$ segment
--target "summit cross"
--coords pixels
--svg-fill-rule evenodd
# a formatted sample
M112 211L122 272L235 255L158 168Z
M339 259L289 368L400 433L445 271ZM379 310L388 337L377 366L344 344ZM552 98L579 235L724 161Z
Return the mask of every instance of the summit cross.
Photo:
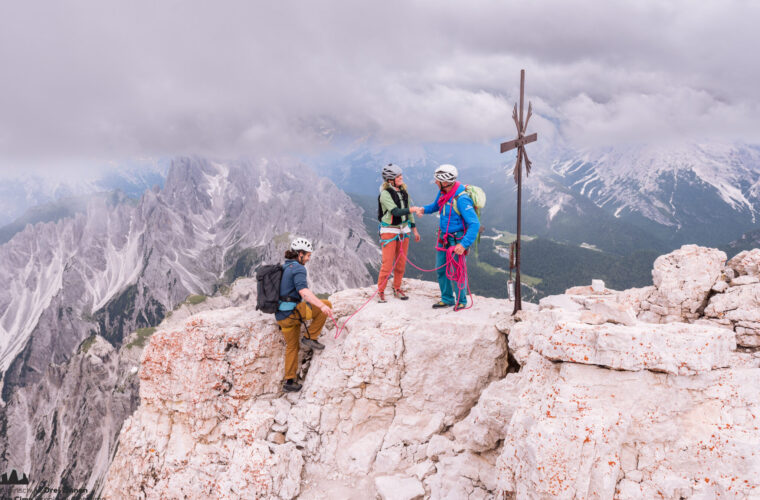
M512 117L517 129L518 137L513 140L501 143L500 152L504 153L513 149L517 148L517 157L513 174L517 187L517 232L515 244L513 248L514 253L510 261L514 260L516 271L513 315L522 309L521 294L520 261L521 231L521 199L522 177L522 166L524 158L526 178L529 174L532 164L525 151L525 144L537 141L537 133L525 136L528 123L532 114L532 106L529 101L527 116L523 121L524 86L525 82L525 71L524 68L521 72L520 88L519 117L516 103L514 107Z

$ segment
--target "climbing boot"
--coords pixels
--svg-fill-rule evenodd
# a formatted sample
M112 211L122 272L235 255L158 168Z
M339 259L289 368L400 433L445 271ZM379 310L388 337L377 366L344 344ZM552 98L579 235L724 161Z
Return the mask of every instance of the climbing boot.
M409 298L402 289L393 289L393 296L401 300L408 300Z
M378 292L378 302L381 303L385 303L387 302L384 292Z
M326 347L321 343L315 340L313 340L305 337L301 339L301 344L313 350L322 350Z
M283 385L283 390L287 392L297 392L301 390L302 386L302 385L298 383L293 379L287 379L285 383Z
M431 308L437 309L442 308L446 308L451 307L454 305L445 303L443 301L439 301L431 306L433 307Z
M455 305L453 310L456 312L467 308L467 304L465 303L461 303L456 305Z

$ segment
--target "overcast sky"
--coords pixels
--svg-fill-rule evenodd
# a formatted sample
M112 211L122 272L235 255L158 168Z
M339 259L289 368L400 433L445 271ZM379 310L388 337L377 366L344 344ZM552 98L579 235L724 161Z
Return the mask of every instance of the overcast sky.
M240 2L136 1L112 2L88 1L1 1L0 10L0 172L31 165L75 164L86 160L109 160L189 153L210 154L218 157L316 151L329 146L328 136L363 137L387 143L429 141L492 141L513 134L510 115L519 82L519 69L527 69L527 93L540 117L533 122L537 130L554 130L573 146L604 145L630 141L701 140L712 138L760 142L760 57L760 2L752 0L618 1L398 1Z

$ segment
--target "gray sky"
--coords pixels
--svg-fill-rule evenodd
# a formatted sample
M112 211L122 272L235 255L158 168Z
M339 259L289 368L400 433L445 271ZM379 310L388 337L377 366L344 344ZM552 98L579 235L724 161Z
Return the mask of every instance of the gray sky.
M535 130L555 133L576 146L603 145L629 141L655 141L712 138L760 142L760 60L755 53L760 44L760 2L751 0L627 1L403 1L238 2L136 1L112 2L88 1L0 2L0 171L33 166L187 153L220 156L315 151L326 146L328 136L369 137L382 142L452 141L489 141L513 134L510 115L522 67L528 71L527 91L541 117L534 121Z

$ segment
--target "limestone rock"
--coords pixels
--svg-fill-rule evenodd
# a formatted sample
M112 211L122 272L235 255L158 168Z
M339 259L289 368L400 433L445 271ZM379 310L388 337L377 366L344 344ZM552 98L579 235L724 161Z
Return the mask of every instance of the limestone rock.
M269 433L277 409L262 395L278 393L282 374L283 343L273 322L262 321L263 315L239 307L202 313L189 319L182 329L156 332L143 353L141 371L140 406L135 414L126 421L120 436L120 446L109 471L104 494L106 498L142 497L147 493L147 498L233 498L270 496L293 498L299 493L303 457L292 443L274 444L283 440ZM276 443L266 442L267 435Z
M476 406L472 409L467 417L456 424L452 430L457 442L462 444L466 449L477 452L487 451L495 448L498 442L504 439L507 427L516 408L518 397L521 389L522 372L517 372L502 379L491 383L483 392Z
M658 311L650 309L663 316L663 322L680 321L687 319L696 319L699 311L703 308L712 287L720 277L726 260L725 253L716 249L706 248L693 245L684 245L680 249L659 257L655 261L652 273L653 280L656 291L648 301L663 308Z
M476 297L474 308L459 312L432 310L429 303L438 295L437 284L409 280L410 301L392 303L393 314L388 315L389 304L370 303L352 321L350 333L336 340L327 337L325 351L314 360L300 397L291 410L288 420L288 440L302 447L307 461L324 464L351 476L363 476L377 471L386 476L402 473L427 459L428 441L445 426L450 426L465 416L491 381L502 378L506 372L506 339L492 324L501 320L493 311L503 308L506 302ZM330 298L344 318L353 313L360 303L347 293L337 293ZM360 291L361 297L371 292Z
M754 284L732 287L724 293L714 295L705 309L705 317L718 321L728 321L736 330L738 344L747 347L760 347L760 284Z
M606 322L604 318L599 314L588 311L582 311L579 317L579 321L583 323L594 325L598 325L602 324Z
M595 294L589 288L553 297L512 317L510 302L475 297L475 307L462 312L432 310L429 305L439 295L436 284L406 280L411 300L368 304L337 339L333 328L324 331L325 350L311 358L301 393L280 394L283 343L270 318L238 308L204 312L167 331L157 332L143 355L141 405L119 435L119 450L111 468L105 496L181 497L366 498L617 498L753 496L760 487L760 392L760 352L753 348L737 349L737 339L749 346L760 338L760 283L731 287L720 293L711 290L722 275L713 282L683 280L689 287L713 294L708 304L691 312L691 292L685 302L665 303L655 287ZM341 291L331 297L339 325L365 303L373 288ZM521 366L518 372L506 374L508 352ZM682 248L675 261L692 259ZM710 251L699 249L692 253L703 259ZM641 322L650 313L657 323Z
M539 300L539 310L560 308L566 310L582 310L583 308L582 302L576 300L574 295L563 294L559 295L553 295L545 297Z
M417 479L412 477L396 476L381 476L375 478L375 484L379 497L383 500L413 500L420 499L425 495L425 491L421 482Z
M603 318L606 322L630 326L636 324L636 316L632 308L628 305L605 301L601 301L590 305L590 312L597 314Z
M754 284L760 282L760 278L755 275L741 275L731 280L730 285L732 287L738 286L749 285Z
M617 292L614 295L615 301L621 304L629 306L637 316L642 311L648 310L649 306L648 300L655 291L656 290L654 286L647 286L649 287L633 288Z
M645 371L618 371L574 363L552 363L534 351L523 368L524 375L532 379L521 394L507 431L503 450L496 464L500 489L522 498L670 498L689 497L710 498L726 494L740 498L750 497L760 489L760 475L754 473L760 466L760 433L757 429L760 412L760 394L756 389L760 381L760 369L716 370L688 377Z
M727 266L729 268L738 276L747 275L756 276L760 276L760 249L757 248L750 251L743 251L738 254L728 261Z
M514 325L509 336L509 349L520 364L524 364L532 350L550 359L575 363L599 365L621 370L650 370L678 374L698 373L730 365L731 352L736 348L735 336L727 329L681 323L660 325L640 324L636 326L612 325L588 325L575 320L573 316L561 311L550 310L532 314L532 318Z
M720 280L715 283L711 289L713 291L717 293L722 293L726 291L729 287L729 283L723 280Z

